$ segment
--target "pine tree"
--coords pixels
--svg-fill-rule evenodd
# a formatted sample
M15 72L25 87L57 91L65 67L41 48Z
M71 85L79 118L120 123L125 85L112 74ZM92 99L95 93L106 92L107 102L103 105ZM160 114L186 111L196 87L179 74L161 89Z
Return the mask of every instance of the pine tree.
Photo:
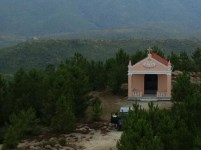
M64 96L61 96L58 100L56 106L56 111L54 116L53 116L51 125L54 131L60 132L64 132L67 133L72 132L75 128L76 119L74 113L73 114L72 104L70 96L68 98Z
M16 114L11 115L10 119L10 124L7 129L4 140L3 145L3 146L2 150L7 150L14 149L17 147L18 143L23 136L31 133L36 132L36 128L37 126L38 120L35 115L35 110L31 108L26 111L21 111L17 114Z
M190 77L185 73L184 73L180 75L179 75L176 80L176 84L175 82L173 86L173 91L172 98L175 102L178 101L186 101L184 100L193 94L193 87L190 81Z

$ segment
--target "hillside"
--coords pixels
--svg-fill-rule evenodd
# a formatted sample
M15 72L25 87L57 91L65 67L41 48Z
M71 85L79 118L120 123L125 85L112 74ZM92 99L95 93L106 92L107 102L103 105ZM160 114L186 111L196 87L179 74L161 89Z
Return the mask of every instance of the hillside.
M35 68L44 68L48 64L54 64L56 65L67 58L73 56L77 52L83 54L86 58L90 59L99 60L105 60L111 57L121 48L130 54L132 54L137 50L144 50L151 46L157 46L163 49L166 54L168 54L172 51L177 52L185 50L190 54L192 51L198 47L201 47L201 41L177 40L55 40L35 40L29 41L7 48L0 49L0 72L5 73L10 73L14 72L21 67L26 69Z
M0 35L0 48L2 48L12 46L22 42L25 42L26 40L26 38L25 37L10 35Z
M98 35L113 33L113 37L117 36L121 38L125 36L134 38L139 37L156 37L171 38L173 35L173 38L200 38L201 10L200 11L201 1L197 0L190 2L187 0L176 0L172 1L164 0L129 0L125 1L119 0L103 0L105 1L97 0L89 0L85 1L81 0L28 0L30 1L24 0L0 0L0 18L1 22L0 27L0 35L6 35L10 34L30 37L33 36L59 36L64 34L69 35L69 34L77 35L81 32L83 37L86 31L88 37L88 32ZM100 32L90 32L95 30Z

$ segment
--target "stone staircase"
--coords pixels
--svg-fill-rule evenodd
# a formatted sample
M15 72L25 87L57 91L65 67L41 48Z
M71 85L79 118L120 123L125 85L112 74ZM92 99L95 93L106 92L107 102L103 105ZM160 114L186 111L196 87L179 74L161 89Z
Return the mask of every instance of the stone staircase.
M149 101L147 102L152 101L168 101L172 98L168 97L153 97L149 96L151 97L147 96L144 96L142 97L138 100L143 101Z
M132 97L128 100L136 100L149 102L154 101L168 101L172 98L168 97L158 97L155 95L149 94L147 94L141 97Z

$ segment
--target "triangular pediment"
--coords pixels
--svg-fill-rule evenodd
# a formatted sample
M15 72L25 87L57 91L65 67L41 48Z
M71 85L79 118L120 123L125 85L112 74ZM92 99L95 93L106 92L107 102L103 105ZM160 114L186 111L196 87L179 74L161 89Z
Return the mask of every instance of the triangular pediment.
M150 55L148 56L134 65L129 67L129 70L132 71L166 71L170 70L170 66L164 64L155 59Z

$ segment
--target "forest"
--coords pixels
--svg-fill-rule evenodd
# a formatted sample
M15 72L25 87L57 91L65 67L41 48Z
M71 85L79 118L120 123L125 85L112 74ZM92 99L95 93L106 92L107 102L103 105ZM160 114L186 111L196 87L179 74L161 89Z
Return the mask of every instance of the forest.
M74 39L70 40L62 39L39 39L37 40L29 40L14 46L9 47L0 49L0 73L14 74L21 66L26 71L34 68L39 69L45 69L46 65L52 64L57 67L60 63L63 60L74 56L74 53L79 53L89 60L104 61L112 57L115 57L115 53L117 53L119 49L124 49L124 51L130 55L133 55L136 51L141 50L145 50L149 47L153 47L156 46L163 51L166 57L172 53L178 54L184 51L190 56L191 56L194 50L201 47L201 42L198 40L179 40L175 39L159 40L145 40L141 39L119 40L78 40Z
M14 74L12 78L7 79L4 74L0 75L0 143L3 143L3 150L11 149L15 149L20 140L29 136L37 135L44 132L59 133L69 133L73 131L77 122L81 122L85 120L85 114L87 107L99 101L88 93L92 91L108 90L116 94L126 95L127 91L121 88L122 84L127 82L127 70L129 59L133 64L142 59L147 55L147 51L139 50L132 54L129 54L120 48L114 56L105 60L98 60L96 61L85 58L82 54L76 53L73 56L62 61L56 66L52 64L47 65L44 69L31 69L27 71L23 68L18 69ZM184 51L177 53L173 52L166 56L159 47L152 47L153 51L159 55L171 60L175 70L182 70L184 73L178 77L176 82L173 87L173 94L172 98L174 105L172 109L168 110L161 110L149 103L150 107L149 111L142 110L138 105L134 105L135 109L129 113L125 123L123 135L117 144L117 149L140 150L151 150L188 149L201 149L201 126L200 122L201 116L201 86L191 83L189 79L188 72L199 72L201 69L201 49L197 48L190 55Z

